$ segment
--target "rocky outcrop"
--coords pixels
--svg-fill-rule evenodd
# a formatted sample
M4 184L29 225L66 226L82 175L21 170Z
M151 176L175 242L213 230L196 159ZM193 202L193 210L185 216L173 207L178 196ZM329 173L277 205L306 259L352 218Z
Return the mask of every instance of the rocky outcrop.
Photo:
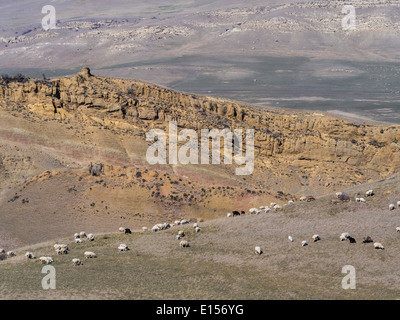
M88 68L84 68L76 76L44 81L31 79L21 82L0 82L0 95L1 105L6 108L13 104L15 108L26 109L43 118L64 119L71 117L82 116L115 131L122 130L135 130L142 133L154 127L166 128L168 121L176 120L180 128L192 128L198 130L204 128L239 128L255 130L255 148L256 172L277 180L293 180L295 184L326 187L354 184L388 176L400 169L400 126L381 126L359 125L318 113L254 107L229 100L181 93L139 81L107 78L92 75Z

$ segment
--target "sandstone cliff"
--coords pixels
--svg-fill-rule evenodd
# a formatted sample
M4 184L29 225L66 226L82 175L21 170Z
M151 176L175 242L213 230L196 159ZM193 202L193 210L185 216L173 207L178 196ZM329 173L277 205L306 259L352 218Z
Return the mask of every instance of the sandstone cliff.
M111 134L115 140L124 135L124 151L120 152L113 142L107 143L107 148L123 155L121 163L128 164L132 161L138 161L145 165L145 152L137 152L142 147L149 144L144 140L146 132L152 128L167 129L169 120L176 120L179 127L197 129L210 128L255 129L255 170L250 177L233 177L233 168L208 166L201 174L213 176L216 172L220 175L247 184L272 190L281 190L295 194L306 192L314 192L322 194L353 185L386 177L397 172L400 167L400 127L390 125L384 126L362 125L330 117L323 113L296 111L268 108L264 109L233 101L177 92L139 81L100 77L91 74L89 68L84 68L74 76L51 80L22 79L9 81L2 79L0 86L0 108L18 117L23 117L32 122L57 122L59 127L71 126L85 141L85 126L96 127ZM97 146L99 154L104 151L104 136L90 139L93 149ZM189 166L187 170L199 170Z

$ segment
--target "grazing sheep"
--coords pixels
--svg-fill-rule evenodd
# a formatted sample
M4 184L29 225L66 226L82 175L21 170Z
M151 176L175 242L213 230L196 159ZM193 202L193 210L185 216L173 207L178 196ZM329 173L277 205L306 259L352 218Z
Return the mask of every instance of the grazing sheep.
M259 255L261 255L263 252L259 246L256 246L255 249L255 253Z
M75 233L74 236L75 239L79 239L80 238L80 234L79 233Z
M86 238L87 236L85 232L83 231L81 232L80 232L79 236L80 234L80 238Z
M94 241L95 238L93 234L92 235L91 233L87 235L88 240L90 241Z
M78 238L76 240L75 238L75 243L82 243L83 242L82 239Z
M28 259L35 259L36 258L32 252L26 252L25 257Z
M238 211L233 211L232 213L233 217L238 216L240 216L240 212Z
M336 192L337 199L338 198L339 198L344 194L341 192Z
M43 264L49 264L55 261L50 257L45 257L43 256L39 258L40 262Z
M125 228L123 227L119 227L119 232L124 232L125 230Z
M365 193L367 197L371 196L375 195L374 194L373 190L369 190Z
M355 238L354 238L350 236L348 239L349 239L350 243L356 243L356 242Z
M250 214L259 214L260 212L261 211L256 208L251 208L249 211Z
M4 248L1 248L0 250L0 254L5 254L6 252Z
M63 255L68 254L68 248L64 247L60 247L56 249L57 254L59 255Z
M400 207L400 201L397 201L397 206Z
M317 235L313 235L312 240L313 238L313 242L316 242L322 239L318 236L320 235L315 234Z
M83 264L82 263L80 259L74 258L76 259L72 259L72 262L74 266L78 266Z
M399 232L400 232L400 227L396 227L396 231Z
M272 207L272 208L278 204L273 202L271 204L270 202L270 207Z
M367 201L363 198L361 198L360 197L359 202L364 203Z
M288 203L289 205L294 204L294 201L293 200L289 200Z
M177 220L173 223L176 225L180 225L181 223L181 221L179 220Z
M142 227L142 231L146 232L147 230L148 232L148 228L146 227Z
M307 241L302 241L301 245L303 246L307 246L308 245Z
M232 215L231 213L227 213L227 216L228 218L233 216Z
M62 250L67 251L69 250L68 246L65 244L55 244L54 247L56 251Z
M350 238L350 234L346 232L347 233L342 233L340 237L340 240L343 241L344 241Z
M283 208L279 205L277 203L274 207L273 205L273 209L278 210L282 209Z
M374 244L374 248L377 249L384 250L384 246L380 243L376 242Z
M83 253L85 254L84 255L86 259L92 258L96 258L97 257L95 253L93 252L87 251Z
M299 198L299 201L306 201L307 199L307 197L305 196L303 196Z
M180 246L181 248L190 247L190 245L188 241L184 240L180 242Z
M198 223L194 223L193 226L193 228L195 228L199 227Z
M155 232L159 231L159 227L156 225L152 227L152 230Z
M272 210L270 209L272 208L266 207L263 209L265 213L268 213Z
M180 240L182 238L178 235L176 235L176 240Z
M390 204L389 206L389 210L394 210L396 208L394 204Z
M182 239L185 235L185 234L183 230L180 230L178 233L178 234Z
M120 244L118 248L119 251L126 251L130 250L126 244Z
M289 241L292 242L294 241L292 237L292 236L289 235L288 238Z
M185 219L183 219L182 221L181 219L181 223L182 225L190 223L189 222L189 221Z
M200 227L196 227L195 231L198 232L200 232L201 228L200 230Z
M158 227L158 231L161 230L166 230L170 228L171 226L170 224L166 223L160 224L162 223L155 225Z
M373 241L371 237L369 236L363 238L363 243L372 243Z

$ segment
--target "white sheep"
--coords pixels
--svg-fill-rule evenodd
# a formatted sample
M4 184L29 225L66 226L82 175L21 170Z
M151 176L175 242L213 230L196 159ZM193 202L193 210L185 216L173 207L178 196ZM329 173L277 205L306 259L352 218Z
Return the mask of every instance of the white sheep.
M249 211L250 214L259 214L259 210L256 208L251 208Z
M272 208L266 207L263 209L265 213L268 213L272 210L270 209Z
M26 252L25 255L26 258L29 259L35 259L36 258L32 252Z
M364 203L367 201L363 198L359 198L359 202Z
M180 240L182 238L178 235L176 235L176 240Z
M90 251L86 251L85 253L84 251L84 255L86 259L92 258L96 258L97 257L95 253Z
M271 206L272 208L277 205L275 202L271 202L270 204L270 208Z
M85 231L81 231L79 235L80 235L80 238L86 238L87 236Z
M78 238L76 240L75 238L75 243L82 243L83 242L82 239Z
M307 246L308 245L307 241L303 240L305 241L302 241L301 245L303 246Z
M55 244L54 247L57 253L60 254L66 254L69 249L67 245L65 244Z
M321 240L320 236L316 234L317 235L313 235L312 240L313 238L313 242L317 242L317 241Z
M350 238L350 234L347 232L343 233L342 233L340 237L340 240L343 241L344 241Z
M45 257L43 256L39 258L40 262L43 264L49 264L55 261L50 257Z
M199 227L198 223L194 223L193 226L193 228L195 228Z
M381 243L376 242L375 241L374 246L375 249L379 249L383 250L384 248L384 247Z
M255 249L255 253L259 255L261 255L263 252L259 246L256 246Z
M189 222L189 221L185 219L181 220L180 222L182 225L190 223Z
M198 232L200 232L201 228L200 230L200 227L196 227L195 231Z
M302 201L306 201L307 199L307 197L306 196L302 196L302 198L301 196L299 200Z
M294 201L293 200L289 200L288 203L289 205L294 204Z
M181 221L179 220L177 220L173 223L176 225L180 225L181 223Z
M125 229L124 227L119 227L119 232L125 232L126 227Z
M400 201L397 201L397 207L400 207Z
M181 248L190 247L190 245L188 241L184 240L183 239L180 243L180 246Z
M390 204L389 206L389 210L394 210L396 208L394 204Z
M146 227L142 227L142 231L144 232L148 231L148 228Z
M275 210L279 210L283 208L279 205L277 204L274 206L273 207Z
M80 259L75 258L71 260L73 261L72 262L74 266L78 266L83 264L82 263Z
M185 236L185 234L183 230L180 230L178 233L178 234L181 238Z
M232 215L231 213L227 213L227 216L228 218L233 216Z
M152 230L155 232L159 231L159 227L156 225L152 227Z
M289 241L292 242L294 241L292 237L292 236L289 235L288 238Z
M373 190L369 190L365 193L367 197L371 196L375 195L374 194Z
M120 246L118 248L119 251L126 251L130 250L126 244L120 244Z
M57 254L61 255L68 254L68 248L64 247L60 247L56 249Z
M79 233L75 233L74 236L75 239L79 239L80 238L80 234Z
M94 241L95 238L93 234L91 233L87 235L88 240L90 241Z
M400 227L396 227L396 231L399 232L400 232Z

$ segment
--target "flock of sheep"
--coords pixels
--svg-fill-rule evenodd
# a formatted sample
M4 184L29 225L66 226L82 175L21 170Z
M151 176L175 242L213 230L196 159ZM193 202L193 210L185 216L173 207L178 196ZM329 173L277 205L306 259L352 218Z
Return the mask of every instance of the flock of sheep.
M166 230L175 226L190 224L189 220L183 219L181 220L177 220L173 223L169 223L157 224L153 226L152 231L157 232L162 230ZM286 205L281 206L275 203L271 203L270 206L262 206L259 208L252 208L248 211L251 214L269 213L272 209L279 210ZM83 230L82 232L74 234L75 243L81 243L85 240L90 241L94 241L95 237L92 233L86 235L86 234ZM181 248L191 247L189 241L180 239L185 238L185 232L181 229L176 236L176 240L181 240L179 244ZM55 244L54 247L57 255L64 255L69 253L69 247L65 244ZM351 243L356 243L356 241L347 231L339 236L340 241L348 241ZM341 192L337 192L336 195L337 199L333 201L350 201L350 197ZM43 256L38 259L43 264L49 264L54 262L53 258ZM85 259L95 258L98 256L93 252L87 250L84 254ZM226 217L232 217L245 214L245 211L233 211L232 213L228 213ZM0 249L0 254L6 254L9 258L17 255L12 251L5 252L4 249ZM307 202L315 200L315 198L311 196L303 196L298 200ZM117 247L119 251L127 251L131 249L125 244L121 244ZM131 234L133 232L128 228L120 227L119 232L127 234ZM82 261L77 258L72 259L72 265L77 266L82 265ZM25 256L28 259L36 259L35 255L31 252L26 252ZM374 242L374 248L383 250L384 246L378 242ZM255 254L261 255L263 252L260 246L255 246ZM312 241L315 242L322 240L318 234L312 235ZM369 235L363 239L363 243L372 243L373 241ZM356 196L354 201L364 203L366 202L365 198L361 198ZM371 197L375 194L373 190L369 190L365 193L367 197ZM200 228L198 223L194 223L193 226L196 232L200 232ZM392 210L396 209L396 205L390 204L388 209ZM308 245L307 241L303 240L300 245L304 247ZM294 242L293 237L289 235L287 239L291 242ZM293 204L294 200L289 200L287 205ZM143 227L142 231L148 231L148 227ZM400 227L397 227L395 231L400 232ZM397 207L400 208L400 201L397 202Z
M88 241L94 241L95 237L92 233L88 234L86 234L83 230L82 232L74 234L75 242L76 243L82 243L86 238L87 240ZM55 244L54 247L55 252L59 255L64 255L68 254L70 250L66 244ZM40 256L39 261L43 264L50 264L54 262L54 258L47 256ZM84 251L84 257L88 259L91 258L96 258L96 254L95 253L90 251L86 251L85 253ZM78 258L74 258L72 261L73 265L76 266L82 265L82 261ZM25 257L28 259L36 259L35 255L31 252L26 252Z
M151 229L155 232L168 229L176 225L182 225L189 224L189 221L185 219L181 220L177 220L174 224L165 223L156 225ZM83 230L82 232L74 234L75 243L81 243L85 240L90 241L94 241L95 237L93 233L87 234ZM70 250L66 244L55 244L54 249L57 255L63 255L68 254ZM50 264L54 262L54 258L47 256L40 256L39 261L43 264ZM95 258L98 256L94 252L90 251L83 252L86 259ZM9 258L17 255L12 251L5 252L5 249L0 249L0 254L6 254ZM119 232L126 234L131 234L132 232L129 228L119 227ZM118 247L118 251L126 251L130 250L128 246L122 243ZM190 247L190 243L186 240L182 240L180 243L180 247L183 248ZM72 264L75 266L79 266L83 264L79 258L72 259ZM25 257L28 259L37 259L33 252L26 252ZM180 230L176 236L176 240L181 240L185 235L184 231ZM198 223L194 223L193 226L196 232L200 232L200 228ZM142 230L147 232L148 228L147 227L143 227Z
M294 203L294 201L289 199L288 204L281 206L275 203L271 203L270 206L262 206L258 209L259 208L252 208L248 211L251 214L269 213L272 209L278 210L287 205L290 205ZM373 242L372 237L368 236L363 238L363 243L374 243L374 248L382 250L385 249L381 242ZM336 195L337 199L332 201L335 203L338 201L341 202L345 202L350 201L350 197L342 192L337 192ZM347 232L340 234L340 241L344 241L349 240L350 243L356 243L356 240ZM228 218L245 214L245 211L234 211L231 213L227 213ZM307 201L307 202L315 200L315 198L311 196L303 196L298 200L303 201ZM366 203L366 199L361 197L355 196L355 202ZM255 254L261 255L263 252L260 246L255 246ZM318 234L312 235L312 241L316 242L321 240L321 238ZM372 197L374 194L374 190L369 190L364 194L368 197ZM300 245L304 247L308 245L308 241L303 240ZM397 208L394 204L390 204L388 209L393 210ZM294 242L293 237L289 235L288 238L290 242ZM400 227L397 227L395 231L400 232ZM400 201L397 202L397 207L400 208Z

